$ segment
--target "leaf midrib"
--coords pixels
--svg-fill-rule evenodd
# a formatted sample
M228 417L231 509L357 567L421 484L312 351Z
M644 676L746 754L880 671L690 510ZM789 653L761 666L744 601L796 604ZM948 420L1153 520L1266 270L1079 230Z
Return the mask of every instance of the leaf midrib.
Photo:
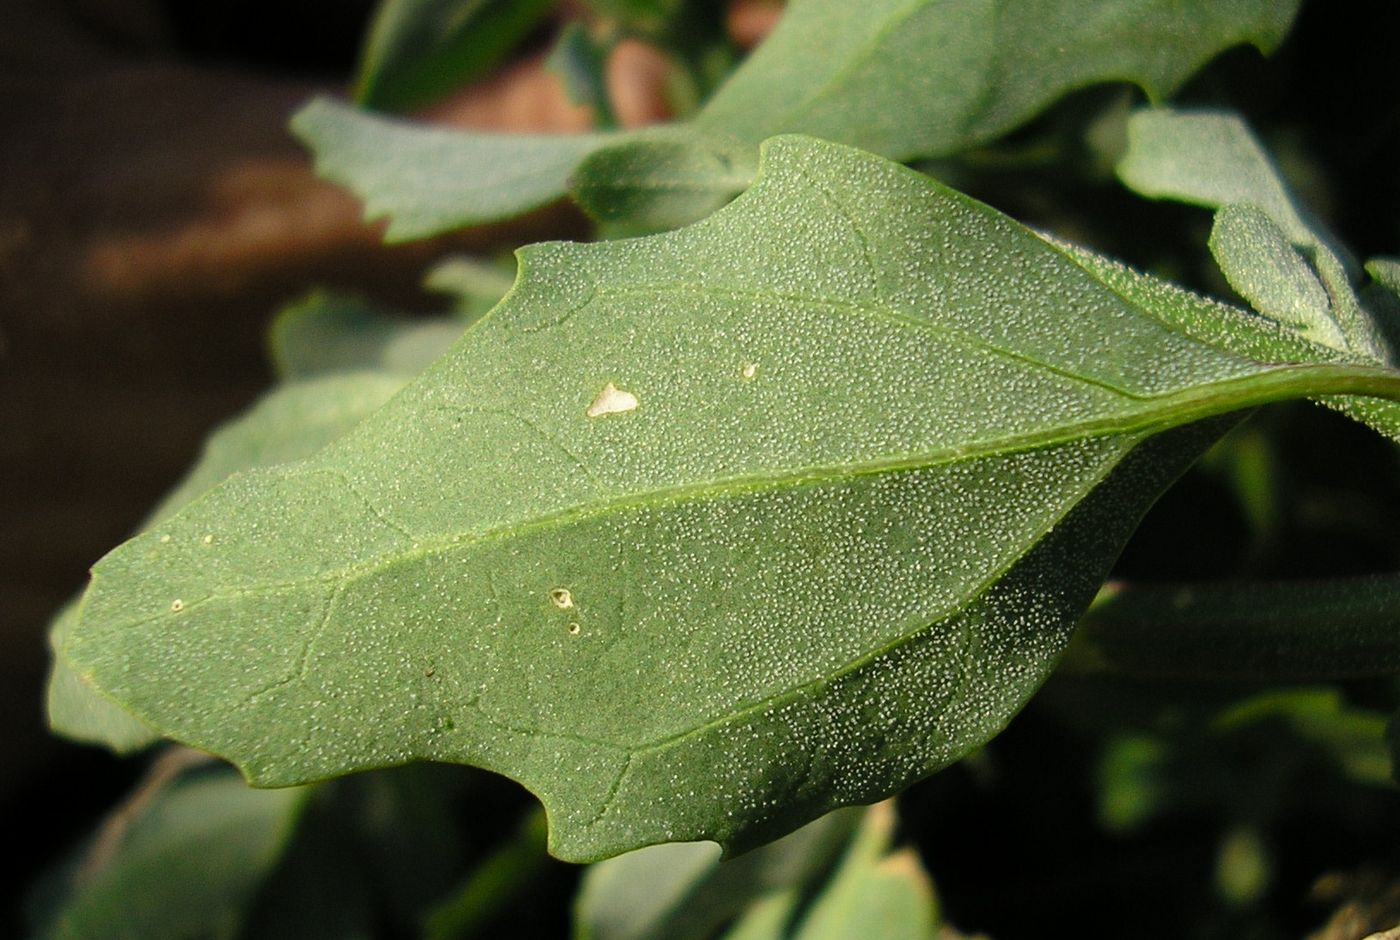
M784 472L766 472L652 488L591 504L575 504L481 530L422 540L403 552L388 552L326 573L284 580L251 582L229 591L213 593L184 605L185 613L215 601L237 598L258 592L285 590L341 580L349 581L461 547L488 544L546 529L634 509L655 508L711 498L731 498L787 487L855 480L864 477L929 469L956 462L987 459L1112 435L1148 435L1200 420L1285 399L1328 395L1360 395L1400 401L1400 372L1379 368L1331 364L1282 365L1262 374L1245 375L1145 400L1151 406L1096 419L1059 425L995 439L892 458L831 465L812 465ZM121 629L132 629L171 616L164 611L119 625ZM312 462L302 465L305 472L341 472ZM102 562L92 570L92 589L102 580Z

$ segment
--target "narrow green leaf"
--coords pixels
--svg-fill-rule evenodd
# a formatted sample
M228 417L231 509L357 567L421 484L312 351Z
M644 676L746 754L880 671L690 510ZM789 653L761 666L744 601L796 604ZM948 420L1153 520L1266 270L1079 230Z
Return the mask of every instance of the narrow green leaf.
M1156 100L1168 96L1192 73L1221 50L1246 41L1270 50L1284 37L1296 11L1297 0L1247 0L1223 4L1200 0L1182 3L1159 0L874 0L856 5L842 0L794 0L772 35L715 95L696 120L700 128L755 144L773 134L798 131L858 146L894 159L947 154L1004 134L1070 90L1103 81L1132 81Z
M432 102L436 98L485 74L502 60L554 7L552 0L382 0L370 31L355 84L355 98L361 105L382 110L405 110Z
M1258 311L1292 329L1311 341L1345 352L1348 348L1347 340L1331 313L1331 304L1326 289L1306 260L1290 242L1285 232L1267 213L1251 204L1228 204L1217 213L1210 241L1211 250L1231 286Z
M547 60L547 66L559 76L571 101L590 108L594 113L596 126L615 129L617 121L610 102L606 74L606 65L611 46L594 39L580 22L571 22L561 33Z
M568 135L520 135L440 129L370 115L325 98L314 99L292 121L292 131L315 153L318 173L353 190L364 202L367 220L387 217L386 241L405 241L463 227L513 217L563 197L569 174L584 156L616 137L604 134Z
M1400 375L1352 364L1263 364L1192 339L1161 314L1180 294L1143 289L1135 299L1020 225L907 169L869 154L803 137L770 141L754 188L703 223L652 239L522 249L518 286L448 354L353 432L306 462L237 477L99 562L66 653L96 685L169 735L233 759L253 781L276 786L422 758L476 764L519 779L545 803L556 855L586 861L658 841L716 840L733 852L772 839L838 806L876 800L959 758L998 732L1046 676L1119 549L1152 499L1223 430L1207 419L1278 399L1324 393L1400 396Z
M577 191L592 214L612 220L635 208L637 229L694 221L744 188L758 142L775 133L799 132L857 146L897 159L948 154L1001 136L1072 89L1103 81L1134 81L1159 100L1219 51L1245 41L1269 50L1283 38L1296 11L1298 0L1244 0L1223 4L1200 0L1058 0L1054 3L1001 0L794 0L771 36L729 79L701 111L675 135L631 134L543 137L457 132L387 123L321 99L310 103L292 122L297 135L314 151L322 174L348 187L365 201L369 218L389 217L388 240L399 241L505 218L562 197L572 170L602 145L611 151L580 171ZM610 208L609 196L625 200L625 208Z
M200 773L179 780L157 794L111 846L100 846L105 857L95 869L80 868L52 923L40 933L45 938L115 940L160 937L235 937L248 899L282 853L306 792L296 789L261 791L248 788L234 773Z
M719 849L711 843L675 843L646 847L588 867L576 902L575 923L577 940L702 940L758 899L770 894L809 888L814 880L826 875L864 814L841 809L812 822L785 837L733 860L721 862Z

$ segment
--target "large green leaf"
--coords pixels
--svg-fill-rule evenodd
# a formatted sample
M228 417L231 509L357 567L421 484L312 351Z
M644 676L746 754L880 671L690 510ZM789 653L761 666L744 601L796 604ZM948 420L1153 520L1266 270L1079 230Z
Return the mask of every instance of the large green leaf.
M376 109L402 110L426 103L485 73L503 59L553 8L553 0L382 0L370 31L356 80L356 100Z
M1190 338L1171 320L1198 314L1176 290L1106 284L1069 254L987 208L876 156L801 137L770 141L753 190L706 221L663 237L590 245L547 244L522 250L517 287L445 357L354 431L306 462L236 477L100 561L65 650L84 677L169 735L233 759L253 781L276 786L422 758L472 763L511 775L538 794L550 815L552 851L568 859L592 859L658 841L712 839L735 851L775 837L837 806L875 800L957 759L999 731L1048 673L1122 543L1154 496L1221 431L1195 422L1277 399L1324 392L1400 395L1394 372L1345 364L1263 364Z
M1225 4L1199 0L879 0L855 5L844 0L794 0L772 35L730 78L691 122L659 137L654 133L546 137L502 135L396 125L320 99L307 106L292 125L317 156L320 172L353 190L365 202L369 218L389 217L388 239L404 240L511 216L563 196L577 171L572 193L593 215L656 227L681 224L700 217L744 188L758 142L778 132L800 132L862 147L895 159L949 154L1003 135L1072 89L1102 81L1134 81L1156 100L1171 94L1190 74L1223 49L1245 41L1269 50L1287 34L1298 0L1238 0Z

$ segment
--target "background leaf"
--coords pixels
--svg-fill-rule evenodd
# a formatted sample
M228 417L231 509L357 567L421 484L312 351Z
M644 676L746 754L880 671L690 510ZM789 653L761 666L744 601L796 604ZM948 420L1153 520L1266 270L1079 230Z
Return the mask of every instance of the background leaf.
M543 244L520 252L520 281L502 305L383 409L308 462L237 477L100 562L66 653L104 690L171 735L232 759L256 782L280 785L422 758L473 763L521 780L550 812L552 852L588 860L658 841L712 839L734 852L767 841L838 806L876 800L957 759L998 732L1042 681L1142 511L1223 428L1205 419L1281 398L1323 392L1395 393L1392 373L1348 365L1265 365L1189 338L1157 309L1183 304L1181 292L1106 284L1070 255L999 214L892 162L830 143L786 137L771 142L756 186L706 222L661 237L590 245Z
M121 829L108 831L113 845L100 845L101 861L79 869L67 895L60 900L52 920L40 931L42 937L107 939L193 936L236 937L247 901L276 862L284 848L306 794L302 789L253 790L229 770L217 770L184 776L155 793Z
M485 74L502 61L554 7L552 0L383 0L370 30L355 83L355 98L360 104L379 110L401 111L425 104Z
M616 138L608 134L540 135L455 131L370 115L323 97L306 105L292 120L292 131L315 153L317 173L350 189L364 201L366 219L388 218L385 241L396 242L426 237L444 231L512 217L554 201L564 195L569 174L584 156Z
M1271 159L1238 116L1221 112L1179 112L1162 109L1135 113L1129 120L1129 149L1118 166L1119 177L1133 190L1155 198L1168 198L1219 209L1211 248L1232 286L1291 331L1337 349L1350 361L1395 366L1399 361L1385 336L1395 330L1378 322L1377 313L1363 307L1354 282L1354 265L1327 231L1301 207ZM1320 401L1400 442L1400 407L1397 403L1323 397ZM1305 256L1328 302L1325 311L1318 308L1319 296L1295 261L1276 261L1285 256L1276 236L1264 236L1260 215L1235 206L1252 206L1280 228ZM1271 238L1272 248L1263 248L1265 237Z
M735 859L721 862L719 848L711 843L673 843L646 847L588 867L576 901L575 920L577 940L702 940L765 895L799 892L829 874L830 868L860 823L863 813L847 809L831 813L778 840Z
M594 216L614 219L635 208L637 228L693 221L742 189L747 178L735 181L733 170L751 169L759 141L776 133L799 132L853 145L896 159L945 155L994 139L1024 122L1070 90L1103 81L1132 81L1160 100L1221 50L1246 41L1268 50L1282 40L1297 9L1297 0L1167 3L1162 0L1081 0L1049 2L994 0L879 0L856 5L841 0L793 0L775 31L722 86L679 135L510 136L390 124L321 99L307 106L292 123L297 135L315 152L320 173L354 191L365 203L368 218L389 217L388 240L400 241L516 215L563 196L571 173L579 166L575 193ZM623 195L623 209L608 200Z

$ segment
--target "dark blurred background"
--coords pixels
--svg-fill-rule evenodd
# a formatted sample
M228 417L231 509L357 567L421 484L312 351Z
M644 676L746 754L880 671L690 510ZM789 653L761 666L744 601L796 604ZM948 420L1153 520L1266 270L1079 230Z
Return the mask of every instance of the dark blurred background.
M210 427L246 406L270 381L263 350L264 327L274 310L314 285L359 291L410 311L434 304L417 286L424 268L449 251L497 251L537 238L586 233L581 219L566 207L451 238L385 249L351 197L313 177L307 156L284 130L289 113L315 91L341 91L348 82L372 3L367 0L205 0L0 0L0 736L0 819L28 821L10 852L39 866L79 836L135 776L134 766L48 736L42 710L46 625L62 602L82 587L88 565L127 536L194 458ZM1182 100L1230 100L1297 160L1290 167L1315 183L1306 194L1359 255L1400 254L1400 96L1400 5L1328 4L1312 0L1283 50L1267 61L1248 48L1230 52L1191 82ZM1047 203L1034 173L968 177L973 193L1026 220L1073 234L1079 220L1101 248L1148 267L1162 238L1203 241L1209 218L1193 210L1147 204L1098 175L1080 173L1066 185L1060 165L1054 191L1074 204ZM589 120L538 66L550 36L547 28L496 76L433 110L435 119L496 128L574 130ZM657 118L655 64L642 50L626 66L618 106L629 124ZM1098 105L1091 91L1062 105L1026 133L1032 135ZM1203 269L1175 275L1202 288L1219 287ZM1148 546L1133 556L1144 571L1162 564ZM1354 433L1326 422L1321 435ZM1209 525L1192 536L1210 545ZM1162 545L1181 535L1168 525Z

